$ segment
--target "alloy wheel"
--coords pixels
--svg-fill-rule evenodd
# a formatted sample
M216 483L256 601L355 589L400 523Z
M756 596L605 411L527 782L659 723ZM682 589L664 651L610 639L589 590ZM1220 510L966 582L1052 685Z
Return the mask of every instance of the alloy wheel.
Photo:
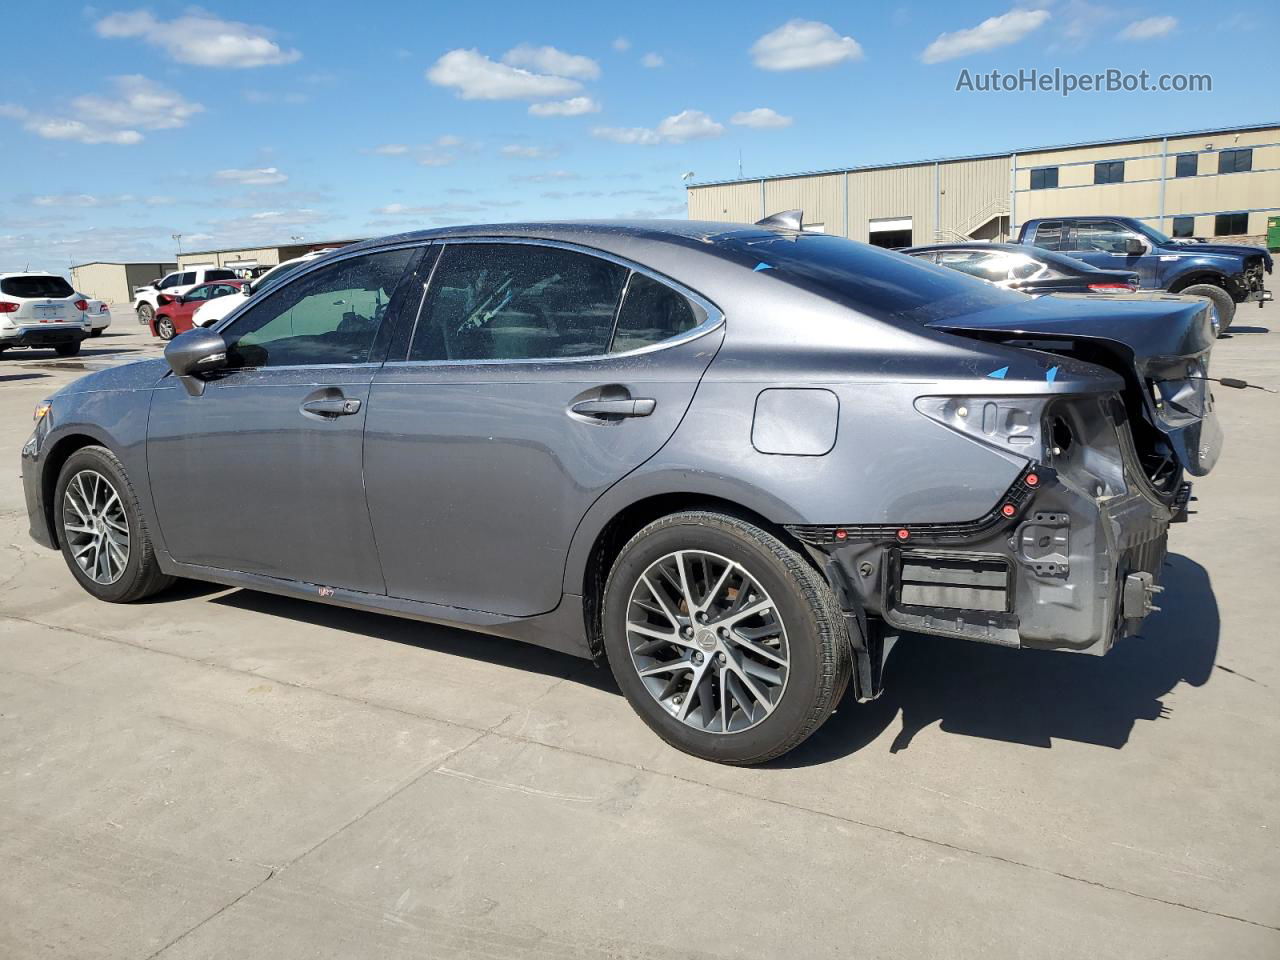
M171 320L167 317L162 317L157 322L157 333L160 339L165 340L169 340L174 337L175 331Z
M718 734L743 732L761 723L776 709L785 691L790 664L787 634L780 612L758 579L737 562L707 551L687 550L667 554L650 565L632 587L627 612L627 642L634 668L651 696L677 720L700 731Z
M128 521L119 493L107 478L97 471L86 469L75 474L65 489L62 510L63 527L70 551L81 571L97 583L107 585L114 583L122 576L129 559L130 541Z

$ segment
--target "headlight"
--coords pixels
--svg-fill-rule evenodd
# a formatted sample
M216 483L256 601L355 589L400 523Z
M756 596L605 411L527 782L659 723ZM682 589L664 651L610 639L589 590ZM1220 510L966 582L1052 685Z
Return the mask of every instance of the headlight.
M37 424L46 416L48 415L51 409L51 401L46 400L37 404L34 411L33 419Z

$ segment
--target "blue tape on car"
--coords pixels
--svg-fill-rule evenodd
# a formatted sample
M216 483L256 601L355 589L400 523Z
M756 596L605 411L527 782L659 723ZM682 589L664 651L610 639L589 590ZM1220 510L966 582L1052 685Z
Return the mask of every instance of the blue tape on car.
M991 372L987 376L987 378L996 379L1004 379L1009 369L1007 365Z

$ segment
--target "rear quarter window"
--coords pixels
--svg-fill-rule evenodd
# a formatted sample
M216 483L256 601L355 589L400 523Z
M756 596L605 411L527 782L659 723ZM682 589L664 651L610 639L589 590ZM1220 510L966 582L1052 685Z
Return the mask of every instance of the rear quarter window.
M74 291L70 284L63 278L54 276L19 276L0 279L0 293L17 298L64 298L72 295Z
M206 281L228 280L237 279L234 271L223 269L206 270L205 277Z

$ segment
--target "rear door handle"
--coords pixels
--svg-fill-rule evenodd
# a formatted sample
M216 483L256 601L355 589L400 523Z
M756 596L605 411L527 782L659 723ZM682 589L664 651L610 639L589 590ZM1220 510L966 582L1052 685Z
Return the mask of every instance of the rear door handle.
M584 416L600 418L613 417L642 417L651 415L656 407L656 400L651 398L632 398L628 399L598 399L579 401L569 408L574 413Z
M309 400L303 403L301 408L304 413L319 417L332 418L357 414L361 408L361 401L354 398L333 397Z

